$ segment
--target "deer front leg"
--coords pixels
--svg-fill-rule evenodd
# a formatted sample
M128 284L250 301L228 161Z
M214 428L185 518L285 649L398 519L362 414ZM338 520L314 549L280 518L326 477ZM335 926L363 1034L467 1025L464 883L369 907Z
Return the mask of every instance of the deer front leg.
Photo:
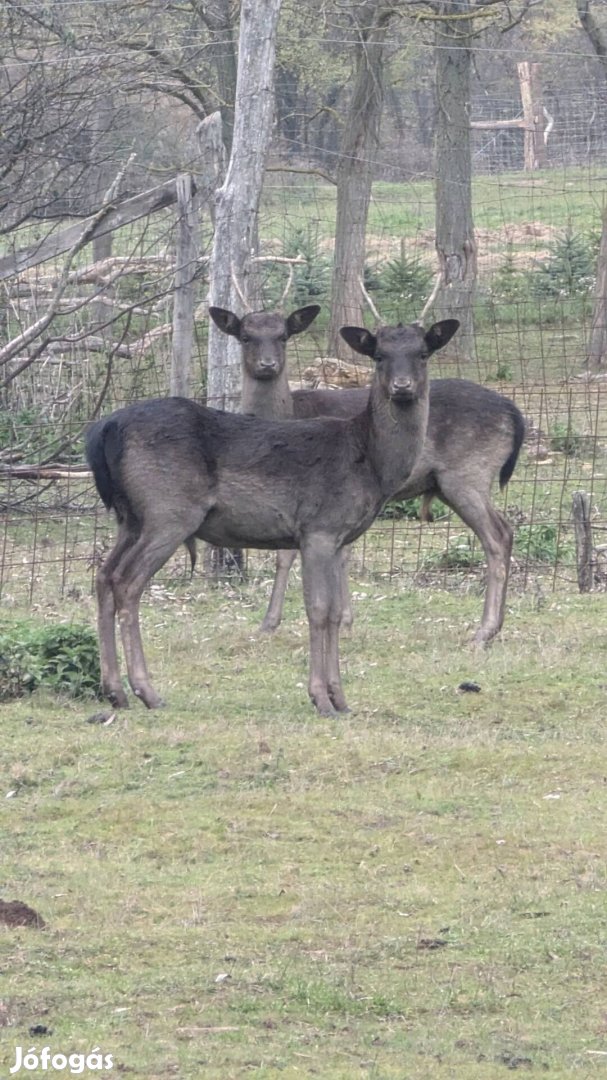
M347 630L351 629L353 622L353 613L351 597L349 589L348 578L349 564L351 553L350 546L342 548L340 562L342 612L341 627Z
M276 558L276 571L269 605L260 628L260 632L271 633L275 631L281 622L283 608L289 573L297 555L297 550L278 550Z
M336 712L350 712L346 701L341 681L339 651L340 618L330 615L325 637L325 659L328 694Z
M342 604L341 591L340 555L336 549L333 541L329 538L315 536L307 539L301 550L304 597L310 630L310 645L309 696L321 715L331 715L348 709L342 689L339 667L339 630Z

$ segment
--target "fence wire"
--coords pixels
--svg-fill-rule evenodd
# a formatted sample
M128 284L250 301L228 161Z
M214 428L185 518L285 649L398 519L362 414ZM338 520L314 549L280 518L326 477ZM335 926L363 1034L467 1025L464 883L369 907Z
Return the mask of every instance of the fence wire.
M604 590L607 578L607 374L585 367L592 312L592 294L605 193L607 126L603 122L605 93L594 84L588 92L547 93L547 108L556 118L547 145L547 167L539 172L522 171L522 131L475 132L473 202L478 258L475 355L465 366L442 352L432 358L432 377L463 376L488 385L516 401L528 421L527 436L511 483L494 498L516 527L511 587L578 588L572 501L577 490L589 494L593 543L592 585ZM169 392L177 216L169 207L119 229L100 259L86 246L76 255L52 325L52 335L36 360L25 346L0 368L0 594L3 603L35 602L41 595L90 592L97 563L110 546L114 526L101 509L90 478L75 471L83 466L82 432L90 419L125 403ZM272 170L267 175L260 218L261 292L264 307L275 307L290 273L285 259L300 258L286 303L291 308L318 301L324 312L308 333L289 342L289 372L292 385L345 385L369 375L363 365L330 369L325 346L335 219L335 188L320 177L280 168L284 139L277 136ZM419 121L416 175L398 155L393 131L381 152L368 220L365 286L384 322L416 319L435 273L433 183L421 153L430 154ZM484 558L472 533L455 515L435 503L435 521L421 525L412 505L389 510L355 546L354 570L386 581L455 588L481 588ZM46 312L56 293L64 261L59 257L6 277L0 288L0 322L3 342L13 341ZM204 401L206 387L207 273L212 227L208 208L202 214L202 237L196 273L195 335L191 395ZM519 100L489 95L474 101L473 119L517 117ZM49 221L23 227L13 239L14 248L44 243L68 223ZM272 554L248 552L246 566L251 579L265 579L274 563ZM18 476L18 467L43 467L52 462L64 473L56 478ZM188 573L186 555L180 551L162 573L167 577ZM6 240L0 258L12 254Z

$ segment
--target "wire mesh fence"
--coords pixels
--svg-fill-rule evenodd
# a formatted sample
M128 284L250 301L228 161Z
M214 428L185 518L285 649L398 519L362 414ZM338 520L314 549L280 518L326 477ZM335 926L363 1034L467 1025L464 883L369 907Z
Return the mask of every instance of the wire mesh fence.
M603 122L605 91L594 81L585 92L548 90L544 99L551 124L543 170L524 171L522 129L475 129L473 202L478 260L475 355L464 365L447 351L432 358L433 377L464 376L488 385L516 401L528 421L527 436L514 477L496 500L516 527L512 584L523 589L539 579L547 589L579 587L572 499L577 490L589 494L593 549L592 585L605 588L607 540L607 375L585 366L605 187L606 127ZM175 257L179 219L175 205L161 207L117 228L105 249L85 245L74 253L66 276L65 252L4 275L0 313L3 340L13 342L54 305L52 335L43 335L40 352L24 347L3 364L0 403L0 592L3 600L34 600L41 590L90 590L96 563L109 545L113 527L101 510L90 478L83 470L82 432L90 419L123 404L169 392L172 351ZM285 132L278 131L259 216L259 293L263 307L274 308L289 284L288 307L318 302L324 312L308 333L288 343L291 385L342 385L369 377L363 364L337 370L323 366L335 227L335 188L319 175L284 166ZM379 160L367 225L365 289L384 322L415 320L427 297L436 268L433 182L427 167L431 154L421 113L406 139L416 141L417 173L397 153L393 121ZM452 512L435 504L433 522L420 524L415 505L391 507L357 544L353 564L359 572L418 585L438 583L456 588L479 588L484 559L472 534ZM202 207L200 244L195 271L196 306L191 394L204 401L206 382L208 260L213 232L209 207ZM0 263L52 243L73 219L28 222L2 244ZM520 98L489 94L473 99L472 121L515 120L521 116ZM273 556L249 552L246 565L250 576L269 574ZM310 161L311 147L291 139L289 154ZM186 558L179 554L164 573L186 573Z

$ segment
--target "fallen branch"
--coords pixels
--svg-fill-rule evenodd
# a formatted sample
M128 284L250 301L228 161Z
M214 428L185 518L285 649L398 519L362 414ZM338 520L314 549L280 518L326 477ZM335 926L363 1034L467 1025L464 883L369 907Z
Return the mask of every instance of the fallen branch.
M52 480L76 478L82 478L86 479L92 476L90 470L85 466L74 466L52 465L45 466L24 464L26 465L0 465L0 479L8 478L15 479L37 479Z

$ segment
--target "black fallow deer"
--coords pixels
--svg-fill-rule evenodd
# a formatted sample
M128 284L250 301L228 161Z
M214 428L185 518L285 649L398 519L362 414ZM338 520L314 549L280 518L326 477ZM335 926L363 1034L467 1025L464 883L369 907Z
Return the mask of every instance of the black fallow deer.
M183 398L157 399L128 406L93 424L87 433L86 452L101 499L116 514L119 529L116 544L97 573L98 626L103 690L117 708L128 705L118 666L115 626L118 617L131 690L151 709L163 704L148 675L139 625L139 602L146 584L181 544L194 536L217 546L301 550L304 600L310 630L309 695L319 712L327 715L347 710L339 669L339 634L342 612L341 551L369 527L387 500L399 489L412 472L424 442L428 415L427 358L451 339L459 324L445 319L424 332L419 325L380 329L375 335L363 328L345 327L340 333L350 345L375 360L374 375L364 409L351 419L319 418L301 422L271 421L213 410Z
M513 473L525 432L524 418L510 398L465 379L437 379L431 381L429 422L423 451L410 476L394 497L401 500L423 496L421 518L428 520L431 501L436 496L454 510L479 538L487 561L487 585L482 619L472 640L482 646L491 640L503 626L513 535L512 526L492 502L491 493L497 477L502 489ZM312 305L285 317L277 313L255 312L240 318L226 309L210 308L210 314L219 328L241 341L243 378L242 409L260 416L305 419L322 416L353 417L367 406L369 387L338 390L290 390L287 379L286 343L290 335L308 326L320 309ZM260 629L271 633L280 623L289 572L297 553L291 550L279 552L272 596ZM352 615L344 570L343 593L343 625L351 623Z

